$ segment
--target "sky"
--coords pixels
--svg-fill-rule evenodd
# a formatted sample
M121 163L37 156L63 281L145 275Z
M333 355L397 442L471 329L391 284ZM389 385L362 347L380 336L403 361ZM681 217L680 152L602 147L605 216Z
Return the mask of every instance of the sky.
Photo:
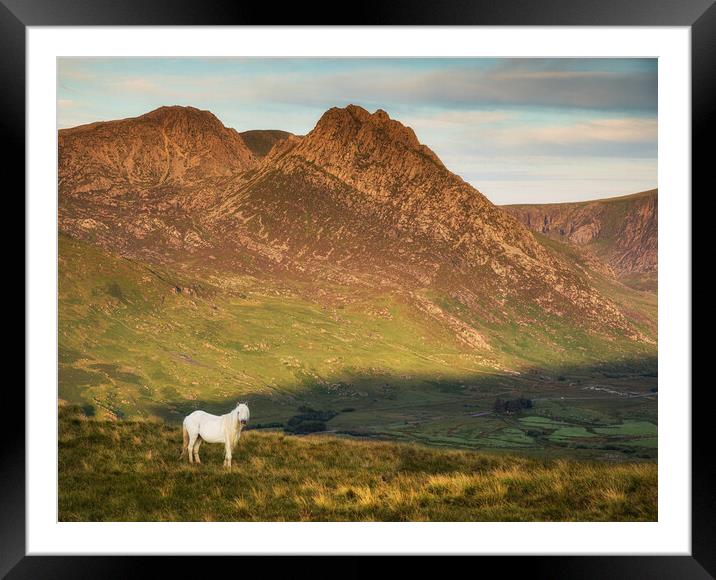
M657 59L472 59L218 58L62 58L58 60L58 128L64 128L92 122L137 116L164 105L188 105L212 111L226 126L241 131L253 129L280 129L303 135L310 131L327 108L357 103L372 112L379 108L415 131L420 141L435 151L447 167L477 188L496 204L578 201L633 193L657 187Z

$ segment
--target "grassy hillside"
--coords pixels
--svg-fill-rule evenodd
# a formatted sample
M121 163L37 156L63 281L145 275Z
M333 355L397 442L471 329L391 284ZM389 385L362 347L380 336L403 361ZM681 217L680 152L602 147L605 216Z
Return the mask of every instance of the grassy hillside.
M655 521L657 517L657 466L652 463L599 463L539 460L509 455L493 455L464 451L446 451L405 444L351 441L334 437L297 437L253 431L244 432L234 456L235 464L230 472L222 467L222 446L203 445L201 466L180 462L181 433L179 428L151 422L110 422L88 419L78 408L60 408L59 471L59 521L426 521Z
M415 376L440 374L455 377L485 369L479 356L468 356L445 328L429 323L392 295L351 297L348 305L339 290L321 300L310 300L279 285L248 279L187 280L176 274L106 254L91 246L63 237L60 242L60 394L69 401L80 402L92 394L106 403L106 409L121 417L137 409L148 411L154 403L178 400L223 400L238 394L291 395L312 391L343 394L348 398L363 396L344 382L346 377Z
M419 310L404 296L394 293L372 294L339 287L308 288L276 281L208 274L200 279L109 254L97 248L61 235L59 274L59 392L61 400L81 406L87 415L105 419L158 418L175 424L196 407L223 414L239 399L249 399L253 417L258 424L285 424L303 403L334 413L326 429L360 437L414 441L443 446L486 449L511 449L531 453L613 459L656 457L656 347L627 341L606 341L553 321L548 331L539 325L488 325L446 296L427 296L442 309L437 317ZM606 279L594 278L619 301L631 306L637 326L647 333L656 332L651 321L657 305L619 285L620 296ZM493 413L495 398L533 398L535 406L523 415L559 422L538 427L522 422L523 416ZM455 337L456 323L476 326L494 347L490 352L469 348ZM649 423L649 433L624 437L617 429L632 420Z

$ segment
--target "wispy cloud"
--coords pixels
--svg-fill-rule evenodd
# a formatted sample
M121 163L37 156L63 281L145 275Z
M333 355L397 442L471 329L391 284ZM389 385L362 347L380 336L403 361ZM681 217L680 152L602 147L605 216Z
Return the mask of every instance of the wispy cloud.
M629 118L613 118L611 119L599 119L562 126L548 126L531 129L510 137L514 143L515 138L521 140L570 144L592 141L623 142L629 143L650 142L657 138L657 124L655 119Z
M532 180L529 190L553 197L573 175L573 198L595 194L595 189L606 183L599 175L598 166L609 167L611 184L605 194L627 193L637 184L632 177L639 173L638 185L649 182L644 189L656 186L657 94L656 59L147 59L59 59L58 64L58 126L65 127L88 122L139 115L164 104L191 105L213 111L226 125L241 130L260 128L282 129L306 134L328 107L356 103L372 110L379 107L414 129L420 140L435 150L447 165L481 189L497 184L494 202L507 202L522 196L525 190L514 185ZM545 167L561 167L559 174L541 174L535 158ZM507 165L505 159L519 160Z
M143 78L123 78L115 81L111 81L107 82L108 88L123 92L123 93L146 94L165 96L170 95L173 91L165 86L156 81Z
M534 126L521 126L517 125L507 128L492 129L489 134L493 142L500 146L517 150L530 150L536 147L569 147L577 145L585 145L608 152L611 147L618 147L621 152L624 146L635 145L649 146L656 143L658 131L656 120L630 117L620 118L592 119L570 123L551 124L547 123Z
M432 110L426 111L421 114L413 114L405 121L417 129L452 129L469 127L478 128L505 123L518 117L518 113L514 111L486 110L477 110L437 111Z

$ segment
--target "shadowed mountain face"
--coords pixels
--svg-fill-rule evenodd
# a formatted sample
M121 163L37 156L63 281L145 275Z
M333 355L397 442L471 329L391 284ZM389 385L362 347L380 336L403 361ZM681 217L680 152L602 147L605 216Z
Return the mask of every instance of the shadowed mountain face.
M293 135L287 131L274 130L252 130L239 133L247 146L256 157L264 157L268 154L275 144L286 139Z
M656 290L658 263L658 190L652 190L622 197L575 203L520 205L502 207L532 230L578 247L596 256L606 262L623 282L637 288Z
M251 275L257 278L312 284L316 290L333 285L399 295L422 315L447 328L467 348L497 356L496 329L539 329L557 343L575 341L573 331L654 348L651 323L635 323L629 300L611 296L609 282L571 253L537 238L520 220L492 204L480 192L449 171L430 149L419 142L414 132L379 110L372 114L353 105L327 111L307 136L240 134L223 126L211 113L176 107L163 108L134 119L89 125L59 132L60 182L59 230L115 253L185 271Z

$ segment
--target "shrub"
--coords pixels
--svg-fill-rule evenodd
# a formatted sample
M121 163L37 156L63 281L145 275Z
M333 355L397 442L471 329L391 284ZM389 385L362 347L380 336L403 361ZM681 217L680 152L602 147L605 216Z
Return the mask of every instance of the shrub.
M322 431L326 431L326 422L338 414L332 410L317 410L307 405L303 405L298 408L298 413L290 418L286 423L284 430L288 433L299 434L303 434Z
M321 421L308 420L306 421L302 421L297 424L285 429L289 432L295 434L305 434L326 431L326 423Z
M497 398L493 406L494 412L504 414L510 414L518 412L523 409L529 409L533 407L533 400L522 397L514 399L506 400L499 398Z
M251 425L249 425L244 428L245 430L266 429L271 429L284 428L284 424L281 422L269 422L267 423L258 423Z

